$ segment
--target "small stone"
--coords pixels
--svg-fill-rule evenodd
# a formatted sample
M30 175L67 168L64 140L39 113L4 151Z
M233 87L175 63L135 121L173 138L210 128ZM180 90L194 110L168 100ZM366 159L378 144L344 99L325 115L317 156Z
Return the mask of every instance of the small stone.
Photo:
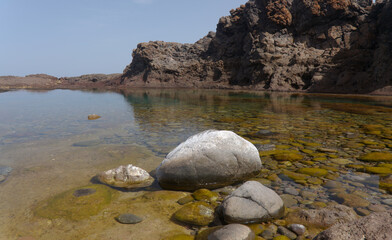
M300 193L301 196L306 199L310 199L312 200L316 198L318 196L317 193L312 192L308 191L302 190Z
M299 195L299 193L295 188L291 187L287 187L284 189L284 193L285 193L297 196Z
M91 114L89 115L88 116L88 120L96 120L102 117L96 114Z
M258 223L256 223L247 225L256 235L258 235L263 232L264 228L264 226L263 225Z
M360 157L359 159L363 161L376 162L392 162L392 153L386 152L370 152L372 153L368 153Z
M298 202L292 195L284 194L279 197L281 197L283 201L285 206L288 207L296 206L298 203Z
M194 201L194 198L190 195L187 196L182 198L177 201L177 203L181 204L179 205L184 205L190 202Z
M276 236L272 239L275 240L290 240L290 238L286 236L282 235L277 235L279 236Z
M346 205L352 207L366 207L370 204L369 201L366 200L359 196L354 194L350 194L342 192L343 193L339 193L334 197L338 203Z
M378 204L374 204L369 206L368 205L368 209L374 212L383 212L387 211L386 207L382 205Z
M321 152L328 153L336 153L339 152L335 149L323 148L318 148L317 150Z
M198 189L200 190L196 190L192 195L195 200L200 201L214 202L218 199L219 195L218 193L210 191L211 190L205 189Z
M229 224L218 230L212 233L208 236L208 240L254 240L255 236L255 235L250 228L244 225L240 224Z
M292 240L297 238L297 235L293 232L286 228L282 226L280 226L279 225L278 230L277 232L289 238L289 239L293 239Z
M382 204L383 203L387 205L392 206L392 198L388 198L390 199L386 199L382 200Z
M122 214L120 215L115 219L119 222L123 224L135 224L140 222L144 220L143 219L133 214Z
M288 226L288 230L289 229L292 231L296 234L300 236L304 234L306 230L306 227L304 225L298 224L291 224Z
M324 176L328 174L328 171L324 169L316 168L302 168L298 170L298 172L304 174L316 177L320 177Z
M358 215L361 216L366 216L370 214L371 212L369 210L362 208L356 208L355 210Z
M82 189L78 189L74 191L73 195L76 197L80 197L90 195L96 192L96 189L89 188L86 188Z
M274 235L275 237L275 231L274 233L271 229L267 229L265 230L261 233L261 237L262 237L268 240L269 239L273 239Z
M205 226L212 222L214 218L214 209L212 206L205 202L200 201L200 202L191 203L187 204L176 212L175 212L173 216L177 221L193 225L200 226Z
M344 165L353 163L353 162L347 159L339 158L334 158L336 159L331 159L331 162L341 165Z
M255 146L258 150L259 151L270 151L275 150L276 146L273 144L255 144Z

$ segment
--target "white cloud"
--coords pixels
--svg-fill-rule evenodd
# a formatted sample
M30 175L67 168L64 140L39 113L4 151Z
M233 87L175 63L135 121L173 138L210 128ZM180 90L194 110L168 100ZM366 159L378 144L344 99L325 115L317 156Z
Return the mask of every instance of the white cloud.
M140 4L150 4L154 1L152 0L131 0L135 3Z

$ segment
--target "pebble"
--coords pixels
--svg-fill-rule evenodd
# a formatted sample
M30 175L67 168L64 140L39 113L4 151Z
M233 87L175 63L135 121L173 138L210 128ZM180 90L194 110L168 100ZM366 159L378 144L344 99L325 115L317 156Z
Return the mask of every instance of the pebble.
M133 214L122 214L120 215L115 219L119 222L123 224L135 224L140 222L144 220L143 219Z
M306 230L306 227L304 225L298 224L290 224L288 227L291 231L300 236L304 234Z
M80 197L90 195L96 192L96 189L88 188L84 188L86 189L79 189L74 191L73 195L76 197Z
M286 228L282 226L279 226L277 232L283 235L288 237L289 238L293 240L297 238L297 235L293 232Z
M284 193L285 193L297 196L299 195L299 193L295 188L291 187L287 187L284 189Z

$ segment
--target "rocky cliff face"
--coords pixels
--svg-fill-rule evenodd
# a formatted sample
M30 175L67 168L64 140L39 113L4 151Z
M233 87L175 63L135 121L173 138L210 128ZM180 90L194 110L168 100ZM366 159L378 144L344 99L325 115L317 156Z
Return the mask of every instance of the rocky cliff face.
M124 71L121 81L124 86L153 87L195 87L218 88L249 88L259 90L324 92L347 93L392 93L392 5L390 0L373 4L370 0L252 0L230 12L230 16L220 18L216 33L212 32L194 44L186 44L159 42L140 43L133 53L133 61Z

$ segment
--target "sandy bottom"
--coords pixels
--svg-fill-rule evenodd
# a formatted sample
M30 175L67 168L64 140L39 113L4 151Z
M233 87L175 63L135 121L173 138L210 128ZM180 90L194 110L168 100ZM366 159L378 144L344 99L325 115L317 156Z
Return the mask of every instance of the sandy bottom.
M63 239L158 239L173 232L186 233L186 229L170 221L170 216L180 206L175 202L186 194L177 192L169 199L158 200L153 197L149 199L141 197L148 189L141 191L127 192L117 191L116 198L97 215L81 221L74 221L63 219L48 219L39 217L34 214L35 207L51 197L74 188L89 185L96 174L104 170L110 169L121 165L130 163L143 168L148 171L153 171L162 160L144 147L136 145L101 145L90 147L75 147L71 145L81 140L80 136L58 141L37 141L29 143L3 146L0 148L1 156L0 165L11 166L14 170L7 180L0 185L0 239L58 239L58 235ZM113 219L119 214L129 212L145 218L143 222L136 225L122 225Z

